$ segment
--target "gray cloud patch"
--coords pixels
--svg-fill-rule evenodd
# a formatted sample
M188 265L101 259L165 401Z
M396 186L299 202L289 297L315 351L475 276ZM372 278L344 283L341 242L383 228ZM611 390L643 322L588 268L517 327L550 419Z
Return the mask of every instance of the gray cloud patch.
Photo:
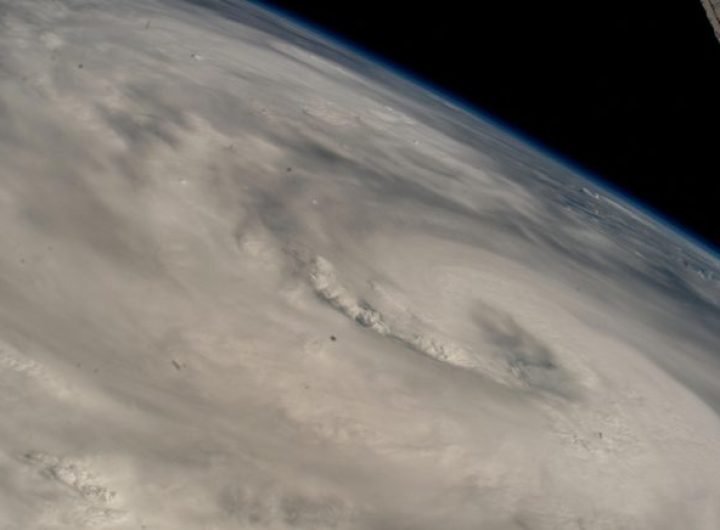
M484 337L488 342L494 354L500 357L512 375L533 391L547 392L565 398L578 398L579 389L571 375L563 366L550 347L519 326L512 317L482 305L474 313Z

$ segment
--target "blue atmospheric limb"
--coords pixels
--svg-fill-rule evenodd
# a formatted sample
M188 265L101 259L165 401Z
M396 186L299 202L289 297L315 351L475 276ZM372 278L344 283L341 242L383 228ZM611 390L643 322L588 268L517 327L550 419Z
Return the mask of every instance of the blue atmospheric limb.
M329 46L335 50L344 50L355 58L381 68L423 90L443 105L496 128L506 135L515 138L539 155L550 159L574 173L600 191L603 195L612 196L614 201L621 203L653 219L671 233L684 240L691 242L716 259L720 259L720 250L697 234L681 226L664 214L628 192L587 169L578 161L570 158L547 146L539 139L528 135L496 115L478 107L470 102L395 62L376 54L364 47L296 15L261 0L255 0L251 2L274 14L286 24L295 25L302 33L311 34L325 48ZM720 13L720 0L703 0L716 30L720 32L720 23L717 18ZM219 0L224 9L233 9L233 0Z
M472 120L482 122L495 128L504 135L524 144L524 148L550 160L570 171L604 195L612 197L614 201L651 218L673 235L694 245L716 259L720 259L720 250L697 234L681 226L663 213L653 208L643 201L586 168L578 161L570 158L545 145L540 139L528 135L496 115L480 108L456 94L445 89L428 79L339 35L283 9L261 0L251 0L250 4L258 8L257 16L250 22L268 24L268 18L260 11L272 14L277 27L264 29L282 31L285 38L289 32L298 39L294 44L308 48L312 51L352 65L357 69L376 72L380 69L384 77L391 76L419 91L427 98ZM240 4L235 0L184 0L188 3L210 9L228 18L245 21L251 16L247 3ZM713 20L717 24L717 15L720 11L720 0L703 0L709 13L716 16Z

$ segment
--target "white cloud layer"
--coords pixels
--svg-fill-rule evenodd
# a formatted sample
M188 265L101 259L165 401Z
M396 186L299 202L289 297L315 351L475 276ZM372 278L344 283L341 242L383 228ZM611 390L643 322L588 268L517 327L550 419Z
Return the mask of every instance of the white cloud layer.
M114 0L0 0L0 522L0 530L141 529L149 530L302 529L676 530L720 528L720 273L718 261L510 136L250 5L222 13L228 3Z

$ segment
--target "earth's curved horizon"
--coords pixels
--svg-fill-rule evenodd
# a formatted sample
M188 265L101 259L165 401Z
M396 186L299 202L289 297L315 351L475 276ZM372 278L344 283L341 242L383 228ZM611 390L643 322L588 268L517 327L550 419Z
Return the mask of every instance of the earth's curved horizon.
M0 0L0 411L0 530L164 529L543 530L716 530L720 525L720 257L685 234L495 123L286 18L246 3L212 0Z

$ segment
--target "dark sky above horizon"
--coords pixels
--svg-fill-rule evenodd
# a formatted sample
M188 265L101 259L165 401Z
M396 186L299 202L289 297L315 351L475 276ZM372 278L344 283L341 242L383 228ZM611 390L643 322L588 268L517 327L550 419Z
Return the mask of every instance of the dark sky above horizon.
M657 4L617 0L600 3L515 1L466 3L455 0L434 4L372 1L333 3L309 0L272 0L259 3L286 10L398 66L472 104L589 171L600 176L720 248L720 60L720 48L699 0L668 0Z

